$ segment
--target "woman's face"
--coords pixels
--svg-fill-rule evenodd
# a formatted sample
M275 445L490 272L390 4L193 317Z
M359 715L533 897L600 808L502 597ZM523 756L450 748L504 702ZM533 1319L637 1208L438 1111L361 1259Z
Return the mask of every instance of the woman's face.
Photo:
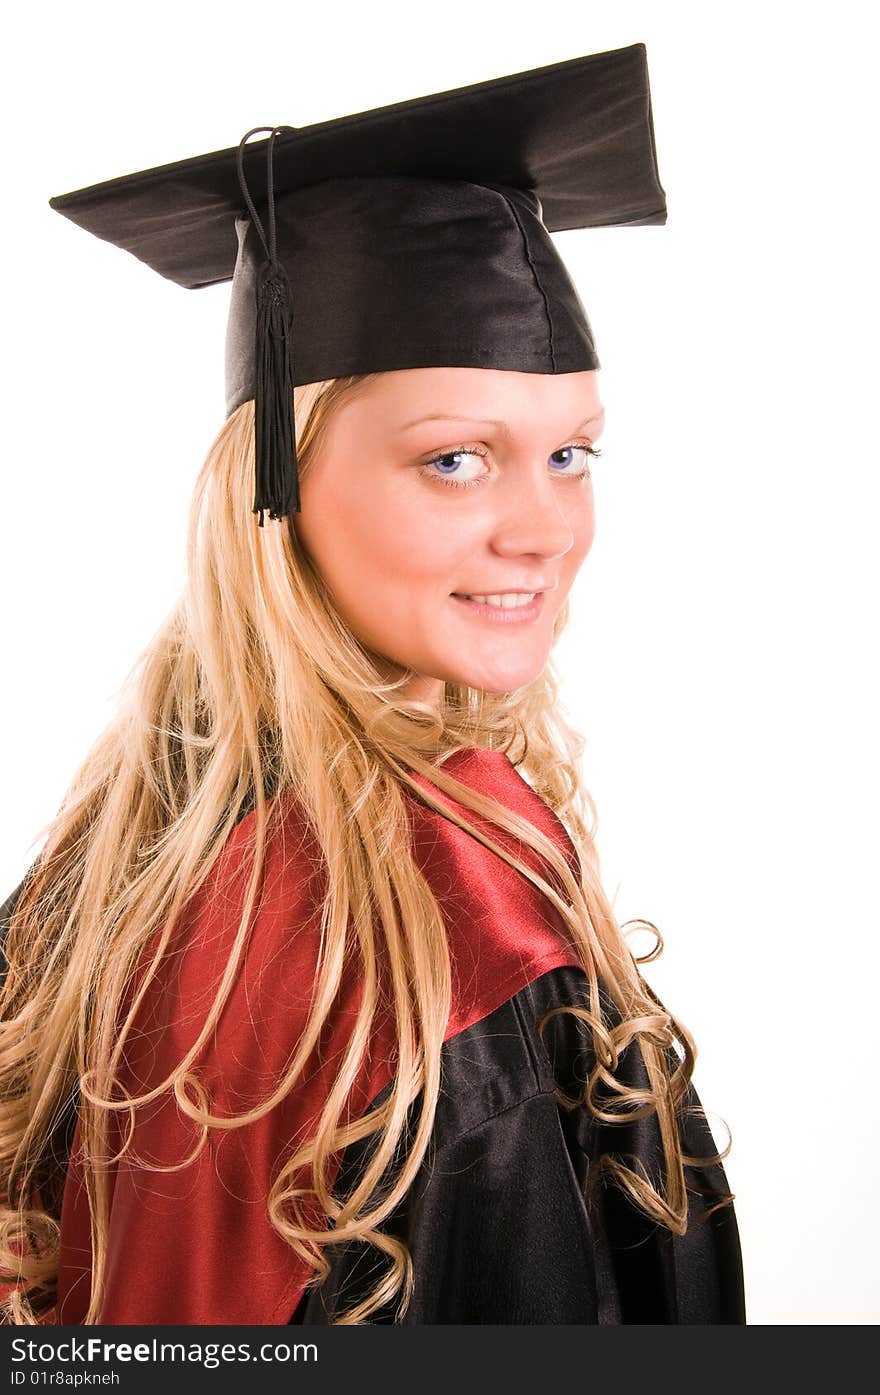
M548 659L557 614L593 541L594 513L588 448L600 435L603 415L594 371L551 375L467 368L426 368L380 373L332 414L323 442L301 483L301 512L292 518L298 538L333 595L337 608L358 638L377 654L419 675L404 691L406 695L436 702L444 680L494 692L514 690L538 677ZM462 599L539 592L534 604L516 609Z

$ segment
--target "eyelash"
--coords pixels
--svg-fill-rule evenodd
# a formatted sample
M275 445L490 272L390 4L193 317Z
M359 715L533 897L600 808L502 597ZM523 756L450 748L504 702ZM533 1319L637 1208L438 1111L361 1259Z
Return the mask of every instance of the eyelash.
M421 474L434 481L459 490L478 486L484 482L485 476L472 480L457 480L450 476L443 476L435 473L429 468L450 456L458 454L476 455L484 458L489 454L486 450L471 446L461 445L437 455L419 467ZM601 450L584 441L573 441L558 449L565 450L575 447L585 450L589 456L597 458L603 454ZM579 474L568 474L560 473L563 478L584 479L590 474L588 467Z

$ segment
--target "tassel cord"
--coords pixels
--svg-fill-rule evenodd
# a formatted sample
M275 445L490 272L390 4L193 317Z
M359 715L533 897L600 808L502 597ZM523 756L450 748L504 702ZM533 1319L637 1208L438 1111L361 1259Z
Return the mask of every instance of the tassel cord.
M266 511L271 519L279 519L300 509L293 396L294 381L291 284L277 255L273 160L275 136L294 127L253 127L242 139L237 150L237 168L242 193L266 257L257 274L254 353L255 409L255 494L252 512L259 514L259 527L263 526ZM244 176L243 152L250 135L270 131L267 147L267 183L268 239Z

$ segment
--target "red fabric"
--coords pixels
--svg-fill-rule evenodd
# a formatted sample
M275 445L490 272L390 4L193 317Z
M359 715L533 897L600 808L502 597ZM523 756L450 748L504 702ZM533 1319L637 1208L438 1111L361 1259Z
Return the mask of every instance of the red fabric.
M128 1156L112 1171L108 1274L99 1322L110 1324L286 1323L297 1306L309 1271L270 1225L265 1198L280 1164L312 1131L352 1029L360 988L350 970L318 1055L302 1083L265 1117L241 1129L213 1130L197 1160L181 1170L161 1173L132 1165ZM305 1022L315 970L325 876L318 850L294 802L290 800L267 857L265 889L245 956L218 1027L196 1061L197 1074L210 1089L212 1111L232 1115L261 1102L293 1053ZM554 966L579 963L555 910L526 880L446 819L409 798L414 855L444 913L453 967L453 1000L447 1039L486 1016L529 982ZM252 815L238 823L210 876L181 919L171 954L147 995L126 1052L122 1078L130 1092L141 1091L163 1078L196 1039L228 957L243 903ZM88 1305L91 1253L88 1206L83 1185L78 1125L63 1200L57 1322L82 1324ZM501 754L470 751L453 756L448 768L532 822L555 841L576 872L577 855L561 822ZM142 1158L167 1165L178 1163L196 1146L198 1131L167 1094L138 1111L133 1147ZM352 1097L352 1117L358 1117L392 1076L393 1024L386 1018L377 1021L370 1052ZM511 849L516 841L486 823L486 831ZM535 854L519 851L535 867Z

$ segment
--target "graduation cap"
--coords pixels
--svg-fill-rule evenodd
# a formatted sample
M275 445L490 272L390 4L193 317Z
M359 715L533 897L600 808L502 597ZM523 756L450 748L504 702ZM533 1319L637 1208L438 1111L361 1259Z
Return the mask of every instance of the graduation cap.
M292 387L318 380L414 367L465 366L542 373L567 373L600 367L587 315L550 234L566 229L665 223L666 205L657 167L645 45L636 44L299 128L288 126L251 128L236 146L163 165L51 198L50 206L90 232L130 252L163 276L189 289L232 280L225 363L227 417L246 400L255 401L255 512L277 518L300 510Z

